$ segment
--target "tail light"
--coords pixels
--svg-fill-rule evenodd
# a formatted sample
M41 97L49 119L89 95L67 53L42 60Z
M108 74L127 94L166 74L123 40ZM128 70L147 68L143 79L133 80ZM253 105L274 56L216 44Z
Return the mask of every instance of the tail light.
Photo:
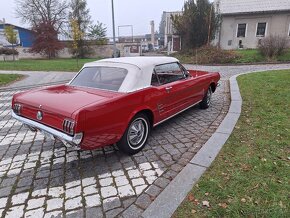
M66 118L63 122L63 131L71 135L75 134L74 133L74 130L75 122L67 119Z
M13 110L15 114L20 115L21 113L22 105L17 103L15 103L13 107Z

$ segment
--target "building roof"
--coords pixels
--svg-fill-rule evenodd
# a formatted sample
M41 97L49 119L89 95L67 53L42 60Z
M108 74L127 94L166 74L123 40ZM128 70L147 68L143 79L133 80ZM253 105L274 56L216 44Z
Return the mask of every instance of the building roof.
M109 67L117 67L127 69L128 73L125 79L120 87L119 92L124 92L126 93L131 92L149 87L151 84L151 79L154 68L157 65L168 63L178 62L177 58L169 57L150 57L128 57L114 58L104 59L97 61L85 64L84 67L104 66Z
M277 12L290 11L290 1L288 0L216 0L215 3L219 5L219 9L221 14L241 14L256 13Z

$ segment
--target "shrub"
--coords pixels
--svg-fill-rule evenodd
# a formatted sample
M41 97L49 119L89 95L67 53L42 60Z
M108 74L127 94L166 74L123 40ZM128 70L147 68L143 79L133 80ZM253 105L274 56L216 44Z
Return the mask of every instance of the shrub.
M242 56L233 51L223 50L217 47L211 46L204 46L195 50L192 50L186 53L177 53L172 56L174 56L184 63L211 64L217 64L234 63L236 58L237 59L241 57Z
M6 48L2 47L4 48L0 48L0 55L14 55L12 54L17 55L20 53L15 49Z
M269 59L272 59L283 54L288 47L288 42L287 38L282 36L276 35L271 35L259 41L259 43L258 48L261 54Z

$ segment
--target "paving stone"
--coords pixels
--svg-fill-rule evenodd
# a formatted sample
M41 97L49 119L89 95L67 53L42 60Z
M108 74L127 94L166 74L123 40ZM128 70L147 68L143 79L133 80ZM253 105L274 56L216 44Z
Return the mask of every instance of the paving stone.
M12 188L10 185L9 187L1 188L0 191L0 197L7 197L10 193L12 189Z
M134 187L137 186L144 185L145 183L144 179L142 178L136 178L138 179L133 179L131 180L132 184Z
M40 209L32 210L26 212L24 217L27 218L32 217L30 218L43 217L44 215L44 209L42 208L38 208Z
M115 187L113 186L109 186L105 187L102 187L101 190L101 194L103 198L105 198L117 195L117 191Z
M78 208L82 206L81 200L83 199L81 197L77 197L75 198L66 200L65 205L65 210L69 210Z
M134 218L138 217L142 214L143 210L139 208L133 204L134 205L132 205L122 213L122 216L128 218Z
M49 211L57 209L62 209L63 205L64 199L60 198L53 198L55 199L51 199L47 200L47 209L45 210Z
M27 191L26 193L22 193L12 196L12 200L11 201L12 205L23 204L24 204L27 199L28 199L29 194Z
M83 194L86 195L90 195L98 193L98 191L95 185L90 185L92 186L88 186L83 189Z
M104 200L103 201L103 205L104 211L107 211L121 206L121 202L119 198L117 197L111 197L113 198L108 198Z
M150 196L155 197L161 192L161 189L158 187L154 185L151 185L145 192L150 195Z
M129 182L127 178L125 177L127 176L120 176L115 178L115 182L117 186L121 186L129 184Z
M123 198L121 197L131 196L135 194L135 193L131 185L127 185L119 187L118 188L118 192L120 197Z
M130 170L129 169L128 174L131 179L133 178L137 178L141 176L141 174L139 170L135 169L136 170Z
M62 213L63 212L59 210L57 211L53 211L45 214L44 217L45 218L60 218L64 217Z
M15 206L9 209L4 216L6 217L4 218L11 218L22 217L24 213L24 207L26 206L22 205L18 205L20 206Z
M5 208L5 207L7 203L8 198L0 198L0 208Z
M109 178L101 179L99 181L100 185L103 186L109 186L113 184L113 178L111 177L107 177Z
M66 199L71 198L75 198L73 197L80 196L81 194L81 186L79 186L72 188L68 189L65 191L65 195Z
M106 218L112 218L119 217L117 215L121 213L124 209L122 208L117 208L106 212Z
M45 198L43 197L44 198L30 199L27 203L27 207L26 209L28 210L41 207L44 205Z
M63 187L51 187L53 188L49 188L48 195L52 197L56 197L56 198L60 197L64 194L64 190Z
M156 185L162 188L165 188L170 182L170 180L162 177L158 178L154 183Z
M87 208L86 211L86 217L89 218L100 218L104 217L103 212L102 214L102 209L99 207L90 207L92 208Z
M141 194L148 186L149 185L142 185L140 186L136 186L135 189L137 195Z
M88 178L82 179L82 184L83 186L87 186L96 184L96 179L92 177L90 178ZM76 181L75 181L73 182L78 182Z
M146 209L151 203L152 202L150 196L146 194L143 194L139 196L136 201L135 204L140 207L144 209Z
M83 210L74 210L76 211L71 211L67 213L66 212L66 217L69 218L79 218L84 217L84 215Z
M94 194L96 195L85 196L86 206L89 207L93 207L101 205L101 199L99 194Z

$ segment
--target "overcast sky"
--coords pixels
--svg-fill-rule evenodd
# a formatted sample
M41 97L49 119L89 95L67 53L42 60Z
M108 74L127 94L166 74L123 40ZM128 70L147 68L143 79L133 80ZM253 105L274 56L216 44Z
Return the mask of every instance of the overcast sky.
M133 25L134 35L150 33L150 21L153 20L155 21L155 29L158 30L159 25L161 17L163 11L181 11L185 0L114 0L115 12L115 17L116 35L118 35L118 26L125 25ZM107 28L107 35L112 37L112 21L111 4L111 0L87 0L88 6L91 15L94 22L99 21L105 24ZM22 24L20 20L16 17L15 10L16 5L14 0L0 0L0 19L5 18L7 23L9 23L20 26L27 27L27 24ZM131 29L127 28L120 27L120 36L125 35L131 35Z

